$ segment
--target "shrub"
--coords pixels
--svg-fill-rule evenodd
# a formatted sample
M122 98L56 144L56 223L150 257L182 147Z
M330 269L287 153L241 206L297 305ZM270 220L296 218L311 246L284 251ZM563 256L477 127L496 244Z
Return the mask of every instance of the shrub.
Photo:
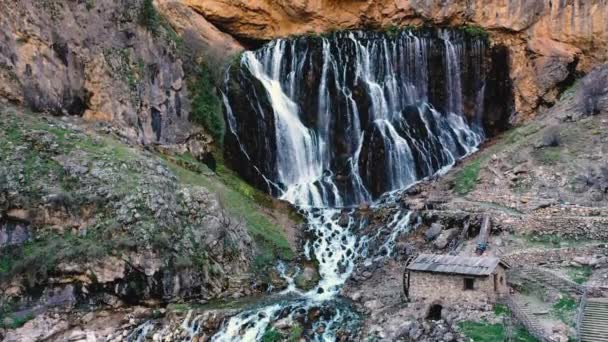
M585 115L596 115L602 110L600 102L604 96L608 95L608 66L603 66L592 71L588 76L583 79L581 88L579 92L578 101Z
M386 30L386 33L389 38L393 38L397 37L402 30L401 29L399 26L392 24L394 25L390 25Z
M157 35L159 31L158 31L160 23L160 17L155 7L154 8L153 0L144 0L140 12L140 16L139 20L141 25L155 35Z
M190 88L192 92L192 103L191 120L196 123L204 127L214 138L220 144L222 145L225 126L222 114L221 102L217 94L209 68L203 64L199 68L198 72Z
M572 324L577 307L577 303L575 299L569 296L564 296L555 303L554 304L552 310L556 317L562 321L568 324Z
M542 139L542 147L556 147L560 145L561 141L560 130L558 126L550 126L544 133Z
M473 38L478 38L487 40L488 38L489 40L489 34L484 28L477 26L471 25L467 25L462 27L462 31L467 35Z

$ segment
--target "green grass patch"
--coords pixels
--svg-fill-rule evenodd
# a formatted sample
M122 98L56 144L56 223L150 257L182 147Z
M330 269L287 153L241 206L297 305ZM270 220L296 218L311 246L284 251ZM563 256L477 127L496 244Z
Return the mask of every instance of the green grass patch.
M224 165L220 158L216 168L216 173L223 183L235 190L248 199L262 206L270 208L273 206L271 197L267 194L262 192L243 180L233 171Z
M593 273L593 268L590 266L584 266L580 267L572 267L568 269L567 273L570 278L575 282L578 284L582 284L586 283Z
M497 138L496 142L483 150L469 160L464 161L464 166L455 173L455 177L453 182L456 193L461 195L465 195L474 190L479 178L479 173L481 169L490 159L492 155L504 151L511 149L520 148L521 144L526 143L532 135L539 131L539 127L533 124L530 124L512 129L504 133L501 137Z
M33 314L29 313L25 315L18 316L13 314L0 314L0 327L7 329L16 329L22 327L26 323L34 318Z
M171 170L177 176L181 183L203 186L219 196L221 204L231 215L242 218L246 221L250 235L254 238L260 250L259 254L254 261L254 267L259 270L263 269L276 261L276 259L291 260L295 256L281 228L274 224L261 212L255 200L256 196L261 196L258 191L231 173L222 164L218 165L218 174L209 176L204 175L182 168L173 162L169 161L168 166Z
M573 298L569 296L564 296L556 302L553 306L554 309L559 310L568 311L572 311L576 309L577 305L576 300Z
M11 123L7 123L6 127L3 127L5 131L4 132L4 136L7 140L8 141L15 143L16 142L21 142L23 139L23 135L17 124L13 122L9 122Z
M520 126L505 132L501 140L502 145L514 145L528 140L528 138L540 130L540 128L534 124L527 124L529 125Z
M44 145L44 141L40 142L39 136L50 133L53 139L50 143L57 146L53 148L57 153L66 154L74 150L83 151L94 157L88 158L94 160L100 158L115 162L125 163L127 167L131 167L132 171L137 171L135 166L131 165L136 155L131 148L109 137L104 137L94 140L86 134L73 131L49 123L36 116L27 114L17 115L6 111L2 114L9 116L0 122L0 128L4 129L0 133L0 139L4 139L14 145L22 145L28 147L25 157L24 168L26 173L38 173L31 176L42 177L54 168L58 168L59 164L52 159L53 155L49 151L49 147ZM4 151L0 147L0 152ZM17 120L21 122L18 125Z
M575 313L577 309L578 305L577 301L573 298L569 296L565 295L553 304L552 313L563 322L569 325L573 325Z
M71 260L87 261L98 260L109 254L113 249L109 242L102 239L97 238L92 234L86 237L78 237L71 234L67 234L61 235L52 233L45 236L35 241L26 243L22 246L5 248L0 275L0 281L7 280L17 274L24 274L32 286L39 280L46 279L48 274L62 261Z
M483 322L470 322L459 322L458 327L465 337L474 342L496 342L505 341L507 336L506 335L505 327L501 324L491 324ZM538 340L532 336L523 328L516 328L513 332L513 341L518 342L538 342Z
M183 303L172 303L167 306L167 309L171 311L180 312L186 312L191 309L191 306L187 304Z
M497 316L509 315L510 313L510 311L506 305L502 304L495 304L493 308L494 314Z
M562 157L562 149L559 147L545 147L540 149L535 150L532 154L536 160L543 164L548 165L554 165L561 161Z
M301 325L297 324L291 328L291 331L288 340L288 342L297 342L301 338L304 331L303 327Z
M456 173L455 179L454 183L456 192L461 195L465 195L474 189L476 185L479 178L479 174L481 167L482 162L481 158L478 158L473 161L469 163L464 167Z
M532 244L544 246L549 247L560 247L563 240L563 238L552 234L545 234L541 235L532 233L532 234L525 235L526 240Z
M283 335L274 329L270 329L266 330L262 337L262 342L279 342L283 340Z

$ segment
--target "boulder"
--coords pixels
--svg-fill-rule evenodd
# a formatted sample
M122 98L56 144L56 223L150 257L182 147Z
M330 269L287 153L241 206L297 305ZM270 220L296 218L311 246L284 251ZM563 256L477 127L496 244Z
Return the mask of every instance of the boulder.
M6 217L7 218L11 220L18 221L26 223L30 223L31 222L31 218L30 213L28 210L24 209L9 209L5 215Z
M431 241L435 239L435 238L439 236L444 228L440 223L436 222L432 224L430 228L426 230L425 235L425 237L427 241Z
M579 257L574 257L573 260L574 262L580 265L587 266L594 266L598 264L599 263L599 259L593 256L577 256Z
M434 246L439 249L444 249L449 243L452 239L458 235L458 228L454 228L443 231L437 238L434 242Z

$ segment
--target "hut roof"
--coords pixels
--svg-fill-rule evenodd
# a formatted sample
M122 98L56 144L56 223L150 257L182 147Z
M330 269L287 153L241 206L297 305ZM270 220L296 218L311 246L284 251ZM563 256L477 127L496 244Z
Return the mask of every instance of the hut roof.
M440 273L454 274L476 276L486 276L491 275L499 264L506 268L511 268L508 264L495 257L469 257L446 255L421 254L407 266L407 270L423 272Z

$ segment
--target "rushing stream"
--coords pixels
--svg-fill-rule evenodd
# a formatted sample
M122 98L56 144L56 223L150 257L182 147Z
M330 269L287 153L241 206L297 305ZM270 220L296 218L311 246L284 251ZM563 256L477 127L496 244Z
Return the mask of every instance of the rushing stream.
M283 265L278 266L289 286L275 303L242 312L226 321L212 341L259 341L273 322L287 318L296 320L314 308L322 313L313 322L308 336L315 341L335 341L339 330L350 329L359 317L340 297L340 291L358 263L369 264L393 255L397 237L408 232L414 224L411 213L406 210L398 211L386 225L391 233L362 236L360 232L367 223L354 215L358 206L365 204L376 207L395 203L397 196L391 195L422 179L445 171L459 159L473 152L484 138L483 117L484 112L487 41L448 30L425 31L405 31L394 35L372 32L340 32L327 37L306 37L276 40L255 51L245 52L238 65L233 65L227 73L222 95L228 124L225 145L227 162L248 181L278 197L291 202L305 212L308 232L313 238L303 246L305 258L318 261L320 276L319 284L311 291L302 291L295 286L292 274L287 274ZM182 327L193 337L197 334L200 319L189 314ZM372 244L383 249L380 257L367 248Z

